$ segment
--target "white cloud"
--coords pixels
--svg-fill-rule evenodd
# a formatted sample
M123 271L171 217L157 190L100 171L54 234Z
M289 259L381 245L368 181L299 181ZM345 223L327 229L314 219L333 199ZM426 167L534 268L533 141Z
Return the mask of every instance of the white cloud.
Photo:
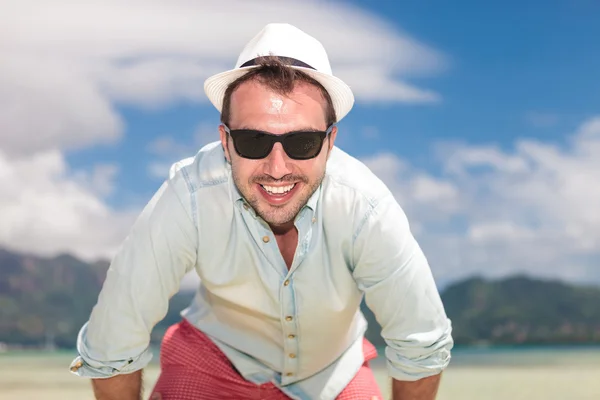
M8 159L0 152L0 222L0 246L13 250L44 255L52 255L63 252L69 252L87 260L102 258L114 253L122 241L135 217L135 212L117 212L109 208L94 190L100 185L102 192L110 192L113 186L111 179L114 174L114 166L101 166L88 178L81 174L74 176L67 166L63 157L58 151L49 151L15 161Z
M125 103L140 107L160 107L179 101L205 101L202 82L209 75L232 67L244 44L267 23L285 21L296 25L320 39L328 50L334 70L354 88L358 101L392 101L423 102L438 101L439 94L406 83L400 78L439 72L446 63L443 56L393 27L382 18L345 3L318 1L275 2L264 0L191 1L187 0L133 0L129 1L105 0L87 1L59 0L40 2L32 0L1 1L0 25L0 50L4 56L0 68L0 148L11 154L30 154L49 148L77 148L104 141L114 142L122 135L123 125L114 104Z
M517 173L521 171L526 171L528 166L526 161L518 156L506 154L496 147L491 145L473 147L465 146L445 146L445 153L450 155L446 161L446 168L448 172L459 175L462 175L472 168L478 167L483 168L490 168L490 170L501 170L508 173Z
M0 148L13 158L53 148L68 149L76 149L100 142L113 142L122 136L123 126L121 119L116 113L109 99L99 91L94 81L88 78L79 63L50 57L14 54L4 49L0 43L3 56L0 66ZM0 21L0 38L3 35Z
M112 195L116 189L115 180L120 168L113 164L100 164L94 166L91 173L81 170L75 171L72 173L74 181L90 192L102 198Z
M211 70L198 61L176 57L170 58L158 58L140 60L134 63L116 63L99 68L95 71L98 82L108 95L114 102L133 104L140 107L149 108L155 108L167 105L179 100L199 102L205 99L203 84L205 79Z
M414 103L433 103L440 102L441 98L439 94L431 90L421 89L401 81L392 79L384 67L377 65L373 66L367 65L358 65L355 67L345 67L340 69L336 74L342 79L349 83L358 100L365 102L394 102L394 101Z
M519 272L583 281L600 281L600 116L585 121L569 139L567 147L546 142L527 140L516 141L513 150L503 150L494 146L448 145L443 146L442 158L443 178L437 178L415 169L392 154L383 154L365 161L390 186L407 212L440 280L446 282L475 273L491 276L498 276Z
M395 195L397 199L411 216L411 224L417 224L418 227L431 221L438 221L447 217L458 210L461 206L459 202L460 196L458 188L451 182L445 181L415 169L392 153L383 153L373 157L362 160L380 178L385 182Z

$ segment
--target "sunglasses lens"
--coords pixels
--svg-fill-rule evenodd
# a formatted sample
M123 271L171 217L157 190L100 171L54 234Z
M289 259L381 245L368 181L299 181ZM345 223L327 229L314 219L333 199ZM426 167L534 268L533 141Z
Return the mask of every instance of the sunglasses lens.
M271 151L273 143L268 135L258 132L250 131L244 132L239 130L236 135L232 136L236 150L242 157L253 159L260 159L266 157Z
M298 132L291 134L285 138L283 145L286 152L292 159L308 159L316 157L320 152L323 142L325 136L323 132Z

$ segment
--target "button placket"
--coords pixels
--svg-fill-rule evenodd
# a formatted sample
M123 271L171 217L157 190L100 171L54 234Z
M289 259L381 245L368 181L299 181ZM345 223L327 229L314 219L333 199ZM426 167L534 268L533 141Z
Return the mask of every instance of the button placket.
M283 345L284 366L282 379L289 382L297 372L299 353L297 333L297 315L295 315L295 301L293 287L293 278L290 276L283 281L281 286L282 294L282 305L283 321L282 325L283 329Z

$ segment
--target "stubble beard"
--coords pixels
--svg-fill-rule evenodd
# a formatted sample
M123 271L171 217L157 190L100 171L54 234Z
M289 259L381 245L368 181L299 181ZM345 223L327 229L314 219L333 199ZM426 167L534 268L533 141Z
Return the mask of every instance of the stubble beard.
M302 192L299 192L294 195L295 199L281 206L273 206L263 199L251 189L257 182L266 182L258 178L251 178L249 183L244 186L232 167L232 174L234 182L236 186L246 201L264 221L270 225L279 226L292 222L321 184L325 176L325 172L313 182L311 184L305 176L301 183L305 186ZM275 180L270 180L271 184Z

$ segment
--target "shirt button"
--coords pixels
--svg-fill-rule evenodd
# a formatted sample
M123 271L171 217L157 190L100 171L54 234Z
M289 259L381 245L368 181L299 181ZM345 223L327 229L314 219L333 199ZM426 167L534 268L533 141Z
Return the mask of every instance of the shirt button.
M270 240L269 236L264 236L262 239L264 243L268 243Z
M294 358L297 356L293 353L292 353L288 355L290 356L289 357L293 359Z
M285 319L287 320L285 321L289 321L288 322L293 320L293 317L292 316L287 316Z
M285 374L287 375L286 376L290 377L293 376L293 373L289 372Z
M290 282L289 280L285 280L284 285L284 286L288 286Z
M312 223L315 223L317 220L314 216L312 219Z
M73 372L75 372L80 369L83 365L82 361L80 360L79 360L69 369Z
M244 203L243 206L245 210L248 210L249 208L248 204Z
M290 339L294 339L295 337L295 335L293 334L289 334L288 337Z

